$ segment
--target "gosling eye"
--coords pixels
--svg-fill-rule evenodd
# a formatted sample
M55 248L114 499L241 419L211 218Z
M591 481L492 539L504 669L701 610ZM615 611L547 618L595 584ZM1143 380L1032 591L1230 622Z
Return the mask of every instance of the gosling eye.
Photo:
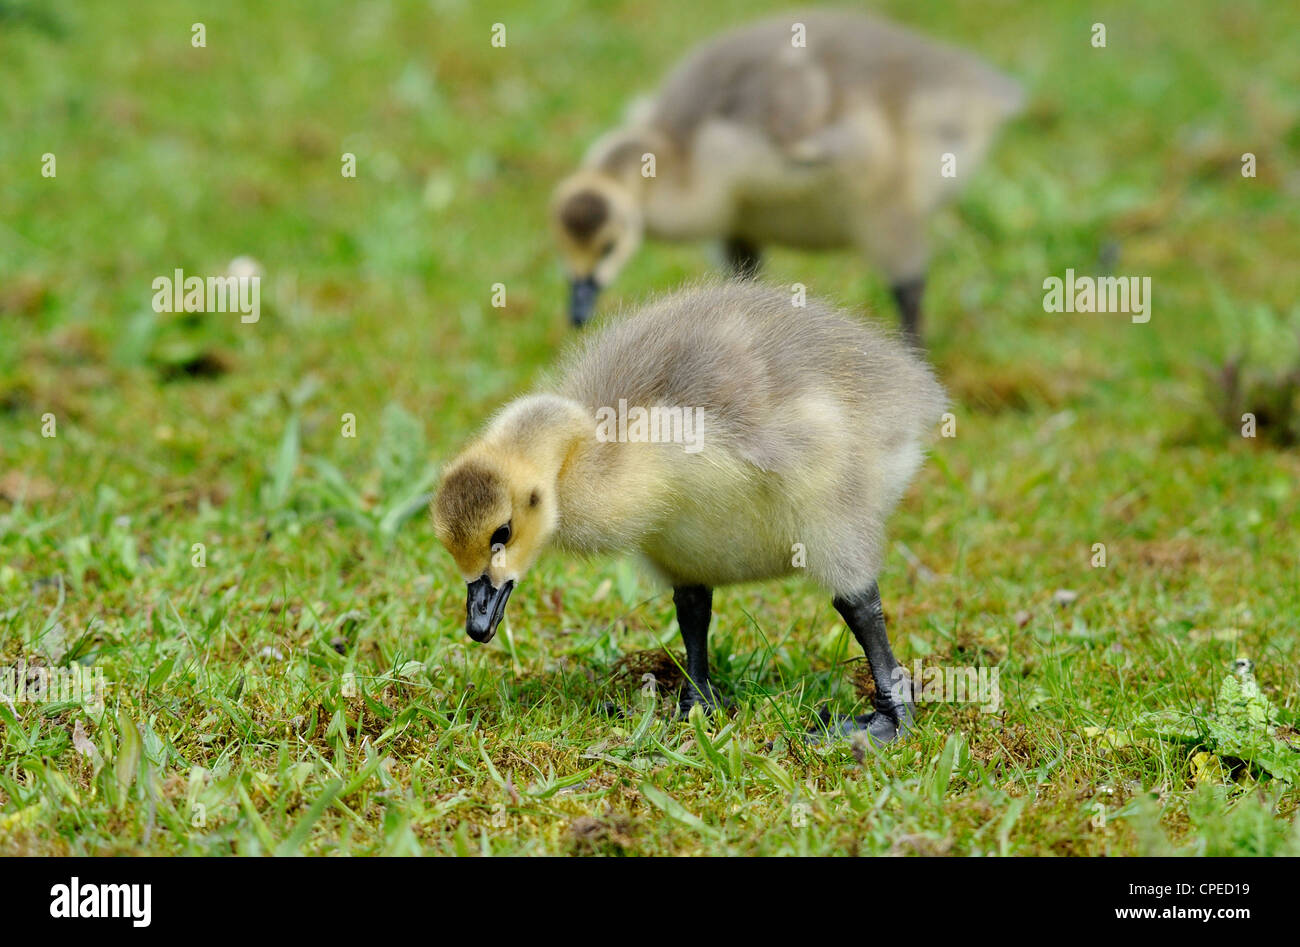
M611 240L606 243L600 248L599 255L601 259L607 258L615 250L616 242Z
M509 541L512 533L511 522L510 521L499 527L492 535L489 545L493 548L506 545Z

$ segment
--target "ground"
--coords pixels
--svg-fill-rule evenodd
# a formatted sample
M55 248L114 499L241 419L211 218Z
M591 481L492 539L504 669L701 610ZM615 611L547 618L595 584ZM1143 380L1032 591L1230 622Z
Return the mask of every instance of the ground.
M955 206L935 220L927 334L955 416L897 513L880 588L902 664L998 668L1001 704L926 702L913 737L879 752L798 739L820 705L859 713L869 683L828 598L798 580L719 591L711 646L716 678L736 706L720 721L672 719L675 635L671 598L629 562L545 558L513 595L505 631L483 647L464 635L464 589L424 510L437 468L498 404L532 385L567 340L563 279L543 221L549 188L690 43L778 3L738 2L276 3L139 0L130 7L0 0L3 213L0 217L0 663L101 671L106 703L0 701L0 851L10 853L978 854L1300 853L1296 785L1194 739L1155 734L1151 721L1203 721L1239 654L1250 657L1284 749L1300 703L1299 453L1286 443L1287 407L1260 412L1258 437L1244 437L1222 367L1237 356L1253 379L1297 366L1300 9L1277 3L1213 4L883 2L895 19L976 50L1025 82L1029 102ZM161 275L219 273L245 255L264 270L260 321L154 313L152 281ZM884 281L852 255L776 252L764 272L890 324L895 317ZM1043 280L1069 269L1151 277L1152 319L1043 311ZM648 244L601 304L614 308L717 268L709 247Z

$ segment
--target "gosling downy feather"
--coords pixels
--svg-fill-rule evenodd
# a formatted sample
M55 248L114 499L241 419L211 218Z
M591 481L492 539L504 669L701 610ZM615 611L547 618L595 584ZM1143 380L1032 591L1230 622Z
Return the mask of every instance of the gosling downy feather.
M625 125L596 141L579 171L559 185L552 206L554 228L572 280L571 316L578 325L588 319L599 289L609 284L639 246L643 233L667 240L721 239L735 273L749 276L757 269L760 247L769 243L807 249L855 247L883 270L891 282L909 337L919 338L919 305L928 253L924 232L926 217L964 183L982 160L999 126L1022 105L1018 84L969 54L873 16L828 9L765 19L714 38L688 54L652 98L633 110ZM953 155L955 177L941 174L945 154ZM646 176L648 154L654 157L654 176Z
M885 638L875 581L883 557L885 521L922 460L927 433L940 417L946 397L929 368L900 341L812 299L798 308L788 294L749 281L699 286L669 295L582 338L546 390L514 400L447 468L434 505L436 530L469 585L467 629L475 641L490 639L510 591L549 542L581 554L638 552L673 589L688 656L688 690L683 703L715 703L708 680L706 640L713 587L803 572L829 591L871 658L882 683L878 715L845 724L891 740L910 718L910 691L894 700L884 684L897 669ZM637 409L659 409L655 434L636 426Z

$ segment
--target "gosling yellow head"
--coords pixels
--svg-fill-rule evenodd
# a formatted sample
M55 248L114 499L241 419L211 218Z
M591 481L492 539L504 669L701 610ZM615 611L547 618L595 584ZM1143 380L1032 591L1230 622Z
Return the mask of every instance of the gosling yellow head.
M445 472L433 506L436 535L453 558L467 585L467 632L474 641L487 642L494 636L512 590L553 537L558 521L553 453L545 442L531 449L529 444L486 438L465 451ZM494 428L499 434L531 421L533 417L557 406L545 398L532 401L533 412L505 411Z

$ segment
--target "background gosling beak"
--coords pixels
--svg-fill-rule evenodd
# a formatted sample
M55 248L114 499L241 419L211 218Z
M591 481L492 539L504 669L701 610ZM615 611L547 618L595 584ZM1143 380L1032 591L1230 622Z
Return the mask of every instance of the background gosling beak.
M600 288L593 276L583 278L576 278L571 281L571 291L570 312L572 324L580 329L591 317Z
M486 574L467 585L467 634L476 642L485 643L491 640L504 613L507 601L514 586L513 580L507 582L499 589L493 587Z

